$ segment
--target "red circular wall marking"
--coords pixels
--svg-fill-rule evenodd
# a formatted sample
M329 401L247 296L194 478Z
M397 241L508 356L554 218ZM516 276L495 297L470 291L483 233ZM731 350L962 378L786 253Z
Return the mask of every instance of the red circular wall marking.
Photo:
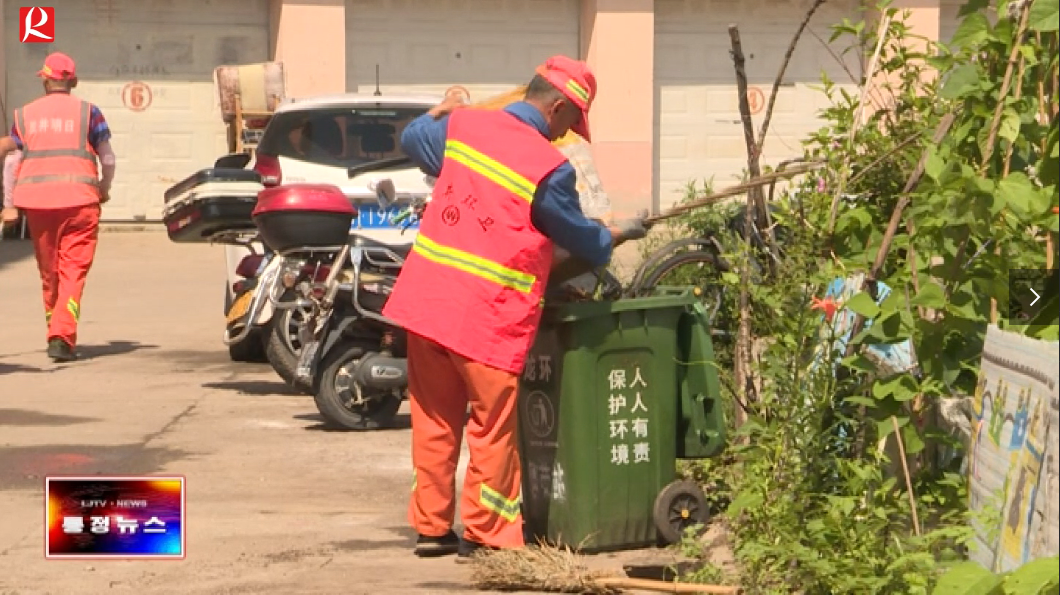
M747 93L750 112L753 115L760 113L764 108L766 102L764 94L760 88L756 87L749 87Z
M122 101L125 106L132 111L138 112L146 110L152 104L153 95L151 89L147 84L140 81L132 81L124 86L121 93Z

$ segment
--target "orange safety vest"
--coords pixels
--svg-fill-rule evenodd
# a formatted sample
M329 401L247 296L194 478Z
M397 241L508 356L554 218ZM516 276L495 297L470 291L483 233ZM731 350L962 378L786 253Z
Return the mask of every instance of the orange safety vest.
M53 209L74 207L99 203L100 197L97 154L88 140L91 104L65 93L53 93L38 99L15 111L15 124L23 145L23 155L13 193L14 206L26 209Z
M545 288L552 263L553 243L531 224L531 207L538 183L567 159L538 131L504 111L458 110L450 114L443 165L412 249L384 309L384 314L400 323L408 331L427 338L464 357L495 368L519 374L537 332Z

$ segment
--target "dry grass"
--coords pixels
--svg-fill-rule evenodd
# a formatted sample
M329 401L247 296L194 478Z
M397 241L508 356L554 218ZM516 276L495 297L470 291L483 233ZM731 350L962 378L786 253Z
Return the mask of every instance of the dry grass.
M621 589L597 584L594 579L608 577L623 577L622 573L611 571L592 571L584 563L578 553L567 547L555 547L542 543L521 548L476 552L471 561L472 571L471 582L474 587L484 590L509 591L523 590L598 595L612 595L621 593Z

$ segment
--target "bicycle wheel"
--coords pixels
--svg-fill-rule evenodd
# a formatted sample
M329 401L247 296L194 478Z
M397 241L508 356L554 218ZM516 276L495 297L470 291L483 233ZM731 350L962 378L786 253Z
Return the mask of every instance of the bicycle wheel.
M661 285L692 285L696 287L707 310L713 335L727 335L726 324L720 324L714 320L717 314L724 304L725 293L724 285L715 277L729 268L716 254L707 251L695 250L675 254L664 260L645 275L640 285L640 291L646 293Z
M720 254L722 249L715 237L711 236L696 238L686 238L673 241L657 249L643 261L636 271L627 289L629 296L634 297L642 295L651 288L646 282L648 275L659 267L662 263L681 251L702 252L713 254L715 259L715 268L722 270L729 270L729 265Z

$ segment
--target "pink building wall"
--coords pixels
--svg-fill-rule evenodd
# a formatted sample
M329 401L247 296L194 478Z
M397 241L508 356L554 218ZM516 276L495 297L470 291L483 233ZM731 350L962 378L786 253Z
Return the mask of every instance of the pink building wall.
M653 184L655 131L654 76L655 17L653 0L581 0L580 38L582 56L594 69L598 79L599 94L592 111L591 119L594 141L592 149L601 180L617 217L650 207ZM345 92L346 45L345 0L269 0L271 58L285 62L289 93L293 96ZM913 31L930 39L938 39L939 32L940 0L894 0L893 6L910 10ZM3 55L3 31L15 25L0 22L0 76L6 98L6 80ZM311 45L302 41L307 37L313 38Z

